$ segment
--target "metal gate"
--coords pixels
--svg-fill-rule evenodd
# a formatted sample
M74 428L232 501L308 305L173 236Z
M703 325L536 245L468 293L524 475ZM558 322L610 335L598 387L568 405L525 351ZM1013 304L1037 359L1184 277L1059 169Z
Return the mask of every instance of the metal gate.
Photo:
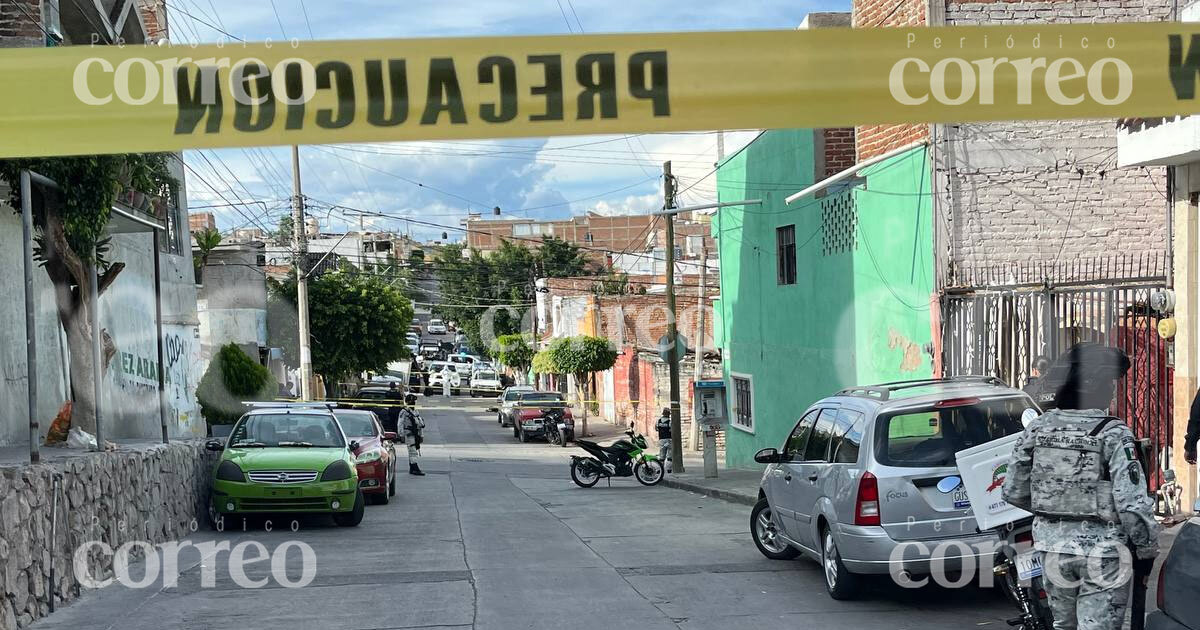
M1053 285L1046 282L948 289L942 300L942 343L943 373L948 376L972 374L997 376L1017 388L1026 386L1035 360L1041 356L1051 360L1077 342L1094 342L1120 348L1128 354L1132 367L1120 383L1111 412L1127 421L1139 438L1147 438L1152 442L1151 487L1155 490L1162 481L1162 462L1169 463L1168 447L1172 444L1172 370L1168 356L1168 343L1157 334L1158 317L1150 307L1152 293L1165 287L1165 275L1134 273L1119 279L1102 280L1086 277ZM1145 265L1130 266L1130 270L1166 271L1153 259L1143 259Z

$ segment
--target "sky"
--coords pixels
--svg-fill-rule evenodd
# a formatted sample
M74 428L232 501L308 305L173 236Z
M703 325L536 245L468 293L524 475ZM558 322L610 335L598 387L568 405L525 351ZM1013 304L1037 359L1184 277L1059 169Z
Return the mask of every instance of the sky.
M348 229L398 230L421 240L438 239L445 230L451 240L462 240L463 232L454 230L469 211L490 215L497 205L503 218L547 219L582 215L590 211L605 214L644 214L662 207L661 163L670 159L681 189L680 206L715 201L716 131L685 133L314 146L300 147L303 191L324 232ZM688 2L584 0L167 0L171 39L175 42L215 42L230 35L250 41L292 39L343 39L626 32L768 29L794 29L808 12L849 10L849 0L692 0ZM288 210L292 184L289 147L186 151L188 204L192 212L214 212L221 232L250 226L271 230ZM723 133L726 155L735 151L755 137L755 130L733 130ZM331 209L335 205L444 225L447 229Z

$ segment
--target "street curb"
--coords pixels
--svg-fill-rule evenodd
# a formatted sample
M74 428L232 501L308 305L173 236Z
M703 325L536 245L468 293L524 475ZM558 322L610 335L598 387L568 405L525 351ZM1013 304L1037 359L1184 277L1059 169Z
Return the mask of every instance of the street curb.
M758 501L756 496L737 491L714 488L688 481L674 478L668 473L661 482L668 487L687 491L733 503L752 506Z

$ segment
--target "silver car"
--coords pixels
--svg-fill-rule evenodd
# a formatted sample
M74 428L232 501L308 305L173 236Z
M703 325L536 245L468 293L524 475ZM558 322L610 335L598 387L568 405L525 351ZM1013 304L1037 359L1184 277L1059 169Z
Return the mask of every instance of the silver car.
M758 451L754 460L766 466L750 522L757 548L770 559L791 559L802 553L823 564L827 590L834 599L852 599L859 589L859 574L891 574L897 578L918 580L931 571L931 559L937 552L947 573L979 569L981 560L990 561L995 533L979 533L955 464L955 452L1022 431L1021 412L1035 405L1024 393L986 376L890 383L847 389L815 403L800 416L781 449L769 448Z
M497 401L499 405L497 413L497 419L499 424L503 427L514 426L513 414L522 393L535 391L535 387L524 385L519 385L506 388L498 397Z

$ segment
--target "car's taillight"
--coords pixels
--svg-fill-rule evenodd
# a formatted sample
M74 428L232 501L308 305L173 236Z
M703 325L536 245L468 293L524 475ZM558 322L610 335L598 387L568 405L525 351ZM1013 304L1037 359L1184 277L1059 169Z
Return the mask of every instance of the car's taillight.
M877 479L871 472L864 472L860 478L857 495L855 513L855 525L865 526L872 525L877 526L881 524L878 485Z
M1165 590L1165 578L1167 571L1166 571L1165 563L1159 567L1159 574L1157 582L1156 597L1156 605L1159 610L1165 610L1165 600L1164 596Z
M1033 538L1032 531L1024 531L1016 534L1014 538L1016 543L1033 543Z

